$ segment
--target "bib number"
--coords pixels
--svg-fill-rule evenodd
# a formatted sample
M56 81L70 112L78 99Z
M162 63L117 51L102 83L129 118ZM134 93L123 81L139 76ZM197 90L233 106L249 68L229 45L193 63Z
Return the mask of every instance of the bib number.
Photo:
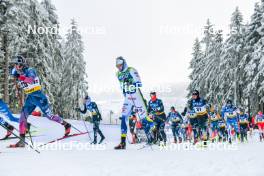
M41 90L41 87L40 82L38 77L36 77L33 82L34 83L28 84L30 83L21 82L20 85L23 90L24 90L25 94L28 94Z

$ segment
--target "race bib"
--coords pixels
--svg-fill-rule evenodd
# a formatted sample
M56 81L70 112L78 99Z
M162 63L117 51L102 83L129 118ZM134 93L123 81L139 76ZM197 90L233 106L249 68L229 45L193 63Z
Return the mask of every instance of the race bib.
M201 106L203 107L195 107L194 109L197 115L203 115L207 113L207 111L205 107L206 106Z
M176 122L180 121L180 118L178 117L176 117L172 119L174 120L172 121Z
M243 123L247 123L248 122L247 119L241 119L240 122Z
M23 90L24 90L25 94L28 94L41 90L41 87L40 82L38 77L35 77L34 81L32 82L34 83L29 84L31 83L20 82L20 85Z
M236 117L236 112L234 111L232 112L230 112L226 113L227 118L232 118Z
M225 127L225 123L219 123L220 128L221 127Z
M191 113L187 115L189 116L187 117L192 118L196 118L196 114L192 113Z

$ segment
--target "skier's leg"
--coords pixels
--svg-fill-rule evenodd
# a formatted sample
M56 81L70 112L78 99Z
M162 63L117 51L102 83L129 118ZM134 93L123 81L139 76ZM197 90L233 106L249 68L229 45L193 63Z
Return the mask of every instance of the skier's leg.
M183 142L182 141L181 133L181 129L179 125L177 125L176 129L176 133L178 140L179 138L179 143Z
M177 143L176 130L176 126L175 125L171 125L171 128L174 139L174 143Z
M126 145L127 128L127 126L126 122L128 117L130 116L133 104L131 102L131 95L133 94L129 94L127 95L126 96L125 101L124 101L122 109L121 126L121 140L120 144L115 147L115 149L125 149Z
M95 144L97 144L97 136L98 128L96 120L95 122L94 120L93 125L94 139L92 143Z
M34 96L33 99L35 105L39 107L44 114L48 119L56 122L61 124L63 123L63 119L60 116L56 115L53 114L50 108L47 97L42 93L38 93L40 94Z
M27 119L30 114L34 111L36 107L32 101L32 97L30 96L28 96L23 107L21 112L19 124L19 128L20 134L26 134L27 128Z
M21 111L19 125L19 131L21 139L22 140L20 140L15 144L10 146L15 147L25 147L25 143L24 143L26 131L27 131L27 123L28 125L27 120L28 116L33 112L36 107L33 103L32 105L32 97L30 96L29 95L26 99L25 103Z
M201 131L201 136L202 140L206 141L207 139L207 122L208 118L207 115L205 115L203 116L197 119L199 119L199 127Z
M33 96L32 99L33 103L41 109L41 110L48 119L55 122L59 123L65 127L65 134L63 135L68 136L70 134L71 130L71 124L70 124L62 119L59 115L54 115L51 110L49 105L47 97L41 92L40 93Z
M239 138L239 136L240 132L238 122L235 120L234 119L232 124L235 131L236 137L238 140Z
M164 130L165 128L165 123L163 122L161 122L160 127L160 134L164 143L165 144L166 144L167 138L166 139L166 134Z
M194 140L194 144L197 143L198 139L198 131L197 126L198 126L197 122L197 118L192 118L191 120L190 118L190 123L192 128Z
M232 136L231 131L232 133L232 127L231 123L229 119L228 118L226 123L227 125L227 132L228 142L231 143L232 142L231 138Z
M97 128L98 134L99 134L101 138L99 144L105 139L105 137L102 132L100 128L100 123L101 122L97 121Z

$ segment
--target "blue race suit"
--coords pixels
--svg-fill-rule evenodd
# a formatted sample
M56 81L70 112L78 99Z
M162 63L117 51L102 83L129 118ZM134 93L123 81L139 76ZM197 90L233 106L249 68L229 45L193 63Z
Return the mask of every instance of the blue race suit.
M47 118L51 120L62 124L63 122L62 118L57 115L53 115L49 106L47 97L45 96L41 90L41 87L39 78L36 72L33 68L24 67L22 71L22 72L17 71L14 67L11 74L18 79L18 82L20 86L24 91L26 95L26 99L23 107L21 111L19 128L20 134L25 134L26 132L27 119L30 114L34 111L36 107L39 107Z
M167 118L171 123L171 129L174 137L174 141L177 142L177 138L178 138L180 142L181 141L183 137L183 134L181 132L181 124L183 123L183 119L179 112L175 111L173 111L169 113Z
M150 100L148 103L148 113L152 115L154 119L155 124L157 132L155 136L155 140L160 139L160 141L162 141L166 142L166 135L164 129L165 129L166 115L164 111L164 106L162 100L158 99L154 99L156 100Z
M238 125L237 112L237 108L235 106L231 105L225 105L227 106L223 106L222 109L221 113L223 118L226 120L228 135L229 140L231 140L232 134L231 135L232 129L233 127L238 136L239 130Z

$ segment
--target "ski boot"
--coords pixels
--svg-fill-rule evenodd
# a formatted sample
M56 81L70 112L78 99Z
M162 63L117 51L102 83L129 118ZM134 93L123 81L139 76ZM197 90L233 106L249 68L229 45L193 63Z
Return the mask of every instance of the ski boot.
M67 123L69 122L63 121L62 125L65 127L65 132L64 136L68 136L70 134L71 130L71 124Z
M207 147L208 145L208 144L207 140L204 140L203 143L203 147Z
M122 150L126 149L126 137L121 137L121 143L115 147L113 148L116 150Z
M193 145L197 145L195 144L198 143L198 139L196 138L195 137L193 144Z
M160 147L165 147L166 145L166 141L160 141L159 144Z
M95 139L89 144L95 144L93 145L97 144L97 139Z
M229 145L230 144L232 144L232 141L230 137L228 140Z
M101 138L98 144L100 144L104 141L105 137L101 131L100 129L98 132Z
M218 142L222 142L223 141L221 136L219 136L218 141Z
M179 137L179 143L182 143L182 139L183 138Z
M173 143L177 144L177 138L175 136L174 139Z
M103 136L102 136L98 144L100 144L104 141L105 137Z
M12 144L8 147L13 148L24 148L25 146L25 134L20 134L21 139L15 144Z
M1 139L3 140L8 139L9 136L11 136L14 129L15 128L11 125L7 124L6 127L8 129L6 134L4 138Z

